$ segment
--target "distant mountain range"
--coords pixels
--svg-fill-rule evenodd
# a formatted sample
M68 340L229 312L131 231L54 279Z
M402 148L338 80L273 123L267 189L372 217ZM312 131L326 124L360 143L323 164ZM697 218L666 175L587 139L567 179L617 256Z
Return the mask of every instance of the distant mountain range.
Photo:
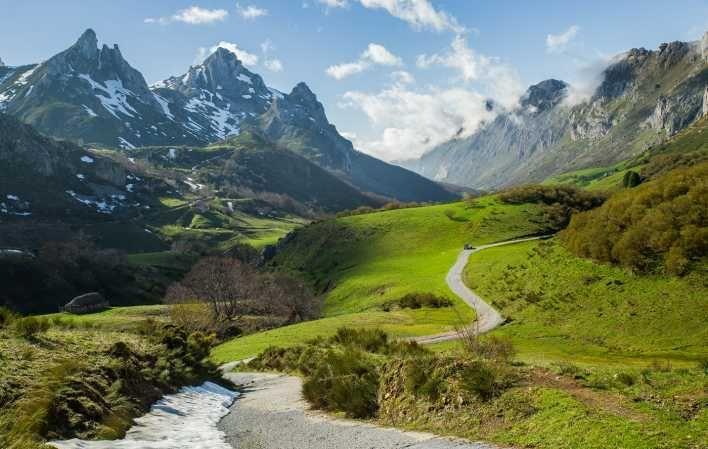
M142 74L124 59L117 45L99 47L95 31L88 29L71 47L39 64L16 67L0 66L0 111L14 116L47 135L88 145L118 148L128 151L147 146L204 146L238 134L246 130L257 134L268 143L301 156L333 174L359 191L379 198L407 201L438 201L451 199L457 196L442 186L411 172L356 151L328 120L323 107L306 84L300 82L289 95L269 88L260 76L248 70L234 54L220 47L200 65L193 66L185 73L148 86Z
M602 81L588 100L579 102L572 99L570 86L562 81L550 79L530 87L520 101L519 107L512 111L503 111L492 121L468 137L453 139L438 146L416 160L402 161L401 165L434 180L476 188L495 189L515 184L541 181L552 175L585 168L611 165L641 152L664 141L708 112L708 32L700 42L674 42L660 45L657 50L632 49L611 63L602 74Z

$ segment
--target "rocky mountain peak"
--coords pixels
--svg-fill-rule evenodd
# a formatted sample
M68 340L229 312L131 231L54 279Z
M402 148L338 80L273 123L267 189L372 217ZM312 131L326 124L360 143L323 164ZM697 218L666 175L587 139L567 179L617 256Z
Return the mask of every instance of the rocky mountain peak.
M86 59L93 59L98 51L98 40L96 34L94 30L89 28L83 33L77 41L71 48L75 50Z
M708 62L708 31L706 31L703 36L700 46L701 50L701 54L705 62Z
M238 58L236 54L223 47L218 47L214 52L205 59L203 65L208 66L222 65L233 66L242 66L242 62Z
M687 42L675 41L670 43L661 43L657 52L657 61L662 68L666 69L680 61L690 50L690 46Z
M317 100L317 96L313 93L309 86L303 82L299 82L293 89L288 96L288 102L302 108L318 122L327 123L327 116L325 115L324 106Z
M537 84L530 86L522 98L521 101L522 106L535 108L536 111L544 111L552 108L562 101L562 99L566 96L568 84L564 81L553 79L549 79L540 82Z

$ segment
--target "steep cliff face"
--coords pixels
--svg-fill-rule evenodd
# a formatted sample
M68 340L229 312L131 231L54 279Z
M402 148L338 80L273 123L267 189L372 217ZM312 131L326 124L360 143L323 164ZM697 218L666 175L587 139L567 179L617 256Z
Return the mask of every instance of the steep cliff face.
M530 88L522 99L520 108L500 115L470 137L452 140L435 148L417 160L407 161L401 164L435 180L477 188L496 188L519 183L540 181L551 175L585 167L611 164L637 153L673 135L700 117L708 106L705 87L708 83L708 32L702 41L693 43L677 42L663 44L656 50L632 49L605 69L602 81L591 98L575 106L563 101L568 92L567 86L555 80L548 80Z

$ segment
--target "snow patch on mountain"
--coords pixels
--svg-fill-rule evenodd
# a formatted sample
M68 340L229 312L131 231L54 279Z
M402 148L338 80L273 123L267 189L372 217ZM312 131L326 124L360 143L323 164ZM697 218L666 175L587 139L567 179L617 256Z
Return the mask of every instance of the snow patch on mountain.
M78 77L88 82L93 90L97 90L106 95L95 94L96 98L100 101L103 107L116 118L121 118L116 114L119 112L129 117L134 118L139 113L128 103L127 98L134 95L131 91L125 88L121 80L107 80L102 84L92 79L90 75L86 74L79 74Z

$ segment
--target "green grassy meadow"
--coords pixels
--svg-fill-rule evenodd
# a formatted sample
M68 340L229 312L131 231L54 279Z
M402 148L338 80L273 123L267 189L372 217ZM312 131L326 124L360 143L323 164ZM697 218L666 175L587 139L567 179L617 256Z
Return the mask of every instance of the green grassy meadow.
M395 336L416 336L448 331L474 318L474 312L450 291L445 283L445 276L465 243L484 244L538 233L543 227L541 209L533 205L503 205L492 197L485 197L472 204L461 202L457 203L386 211L329 220L302 229L286 251L275 258L277 268L297 272L306 277L325 297L324 318L234 339L215 348L212 356L221 363L255 355L270 345L292 345L319 336L332 335L337 328L345 325L366 328L381 328ZM450 298L454 304L452 308L383 311L385 304L412 292L428 292Z
M708 357L705 343L708 339L708 329L705 325L705 318L708 314L704 271L700 270L684 277L633 274L621 268L600 264L573 256L558 243L550 242L530 242L504 247L493 248L471 256L466 272L466 283L499 310L511 322L494 332L511 338L525 361L537 364L565 361L588 365L607 365L639 366L667 360L678 366L695 366L696 362Z

